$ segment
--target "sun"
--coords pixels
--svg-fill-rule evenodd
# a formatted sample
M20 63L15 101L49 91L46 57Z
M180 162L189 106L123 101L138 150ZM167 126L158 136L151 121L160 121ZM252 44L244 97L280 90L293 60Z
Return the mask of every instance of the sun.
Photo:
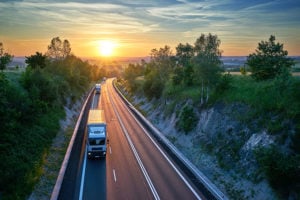
M108 40L103 40L99 42L99 47L98 45L100 55L106 57L112 56L114 54L114 50L116 46L116 43L112 41Z

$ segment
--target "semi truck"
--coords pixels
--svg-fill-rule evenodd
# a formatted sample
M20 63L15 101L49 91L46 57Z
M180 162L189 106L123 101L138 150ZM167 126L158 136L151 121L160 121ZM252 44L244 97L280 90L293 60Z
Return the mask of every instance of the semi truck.
M100 93L101 91L101 83L100 85L99 83L95 85L95 89L96 93Z
M90 109L89 112L87 126L87 155L89 159L94 158L106 157L106 146L108 142L106 128L106 123L104 114L104 110L94 109Z

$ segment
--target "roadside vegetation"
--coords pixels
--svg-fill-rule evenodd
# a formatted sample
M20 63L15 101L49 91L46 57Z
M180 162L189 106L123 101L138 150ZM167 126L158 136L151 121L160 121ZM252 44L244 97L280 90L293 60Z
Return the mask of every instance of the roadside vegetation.
M189 134L197 125L198 117L196 113L219 104L235 104L249 107L248 113L239 113L239 120L254 130L266 130L267 134L277 138L273 144L259 147L254 150L256 165L260 166L259 170L268 181L277 194L279 199L296 198L300 197L300 118L300 79L291 75L292 67L296 64L294 60L288 56L288 52L283 49L283 44L275 43L275 36L271 35L269 40L259 42L256 51L247 57L246 67L241 68L243 74L239 76L232 75L228 72L224 73L221 60L222 51L218 48L221 42L216 35L210 34L206 35L202 34L193 44L179 44L176 48L176 53L171 52L170 47L166 46L158 50L154 48L151 52L151 58L148 63L144 61L137 64L131 64L124 70L123 79L118 80L119 85L125 89L131 99L135 97L145 98L155 106L164 105L163 113L167 116L176 113L177 120L176 129L185 134ZM224 168L228 167L224 161L224 154L229 153L231 163L237 162L240 157L241 141L236 145L229 145L220 134L215 142L215 146L224 146L223 150L216 153L220 166ZM213 153L217 152L210 149L215 147L207 145L207 153ZM252 75L247 75L248 71Z
M71 54L71 47L68 40L61 41L57 36L51 40L47 53L43 54L39 52L26 58L27 67L25 71L13 73L3 71L8 63L7 59L1 59L5 56L11 58L13 57L4 52L2 47L1 52L0 93L0 114L1 118L0 125L0 177L0 199L26 199L31 192L34 186L42 173L42 165L47 154L53 139L56 135L60 128L59 121L65 117L64 105L70 107L91 87L91 82L96 81L105 76L99 67L88 63ZM0 46L3 47L2 42Z

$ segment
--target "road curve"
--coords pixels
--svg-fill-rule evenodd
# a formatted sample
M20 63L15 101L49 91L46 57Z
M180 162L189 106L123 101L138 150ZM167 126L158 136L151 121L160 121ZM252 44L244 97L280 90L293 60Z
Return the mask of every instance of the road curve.
M102 84L101 95L95 95L91 101L91 106L87 109L103 109L105 113L109 143L107 147L107 155L105 159L91 160L86 159L85 144L85 137L78 143L82 145L80 156L80 165L77 169L82 169L80 192L74 190L69 187L68 188L72 190L64 190L59 199L65 199L65 197L70 197L67 199L93 200L110 199L108 200L123 199L205 199L202 195L176 166L159 145L151 137L134 116L124 103L113 87L111 78L106 81L107 82ZM79 172L74 172L72 177L78 177ZM79 186L72 186L72 188L79 188ZM76 163L73 164L69 166L76 166ZM86 133L83 128L82 132Z
M174 170L175 164L167 160L161 149L158 149L159 145L155 144L146 131L140 125L128 109L114 89L112 85L112 79L108 79L104 85L101 94L101 106L105 111L108 124L108 131L110 139L110 144L108 149L113 152L108 154L106 159L107 189L107 199L196 199L204 199L201 193L187 180L183 181L185 175L179 175L180 169Z
M154 199L151 191L147 184L139 165L135 158L134 154L133 154L129 144L125 138L123 130L116 114L112 103L108 94L115 91L108 91L112 89L111 84L111 80L109 79L106 84L102 85L100 106L99 104L98 108L104 109L107 123L107 127L109 142L106 160L106 179L107 199Z

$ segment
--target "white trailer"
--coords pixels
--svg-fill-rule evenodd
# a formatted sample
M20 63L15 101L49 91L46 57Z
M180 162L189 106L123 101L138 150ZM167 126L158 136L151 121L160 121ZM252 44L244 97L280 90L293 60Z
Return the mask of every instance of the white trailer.
M89 111L89 113L87 125L87 152L88 158L92 158L105 157L106 155L107 136L106 129L106 123L104 114L104 110L93 109Z

